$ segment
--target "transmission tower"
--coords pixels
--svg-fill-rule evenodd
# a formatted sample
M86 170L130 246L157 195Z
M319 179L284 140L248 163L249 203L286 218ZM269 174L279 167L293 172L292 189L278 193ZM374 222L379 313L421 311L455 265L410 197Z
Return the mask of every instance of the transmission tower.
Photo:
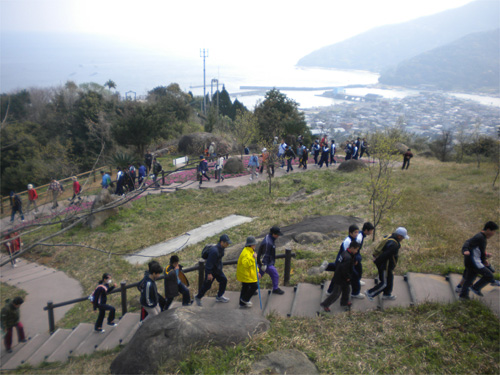
M205 61L208 56L208 48L207 50L203 49L200 49L200 57L204 58L203 59L203 113L206 114L206 78Z

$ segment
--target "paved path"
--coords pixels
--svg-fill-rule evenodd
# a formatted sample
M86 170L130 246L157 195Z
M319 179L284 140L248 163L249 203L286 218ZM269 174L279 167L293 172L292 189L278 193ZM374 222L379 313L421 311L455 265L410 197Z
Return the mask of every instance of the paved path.
M27 295L24 302L21 306L21 321L25 328L25 332L28 337L31 337L38 333L47 332L49 328L47 312L42 310L50 299L56 302L60 302L73 299L78 298L83 296L83 289L78 281L67 276L64 272L30 262L20 258L15 268L9 263L0 268L0 281L15 287L26 291ZM74 306L70 305L55 309L55 318L56 322L66 315L64 314ZM0 260L5 260L3 256Z

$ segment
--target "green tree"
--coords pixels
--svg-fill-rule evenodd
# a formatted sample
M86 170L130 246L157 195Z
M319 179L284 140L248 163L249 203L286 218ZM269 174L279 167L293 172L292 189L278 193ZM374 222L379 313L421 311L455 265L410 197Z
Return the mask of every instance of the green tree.
M305 134L309 132L305 119L304 113L299 111L297 103L275 88L266 93L265 100L256 106L255 113L257 119L260 135L262 139L272 139L276 136L280 138L287 134L292 135Z
M116 89L117 86L116 83L112 80L111 79L107 81L104 85L104 87L108 87L108 90L115 89Z
M237 116L238 112L243 113L243 112L247 112L248 110L242 103L237 100L239 99L235 99L231 108L230 115L229 117L233 120L235 120Z
M245 111L247 112L238 112L236 118L234 122L234 127L233 134L238 144L242 154L244 147L249 144L257 137L258 133L258 128L257 119L253 112Z

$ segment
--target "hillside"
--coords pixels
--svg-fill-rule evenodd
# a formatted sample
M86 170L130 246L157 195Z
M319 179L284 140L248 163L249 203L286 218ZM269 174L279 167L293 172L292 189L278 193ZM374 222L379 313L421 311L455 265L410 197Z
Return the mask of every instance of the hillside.
M333 68L366 70L380 72L405 60L435 48L445 45L469 34L489 30L500 27L499 15L500 9L500 3L496 1L478 0L462 7L450 10L404 23L384 26L376 28L336 44L324 47L307 55L298 61L297 65Z
M421 54L415 57L400 63L396 68L385 71L379 78L379 82L392 85L404 85L409 86L427 84L446 90L464 90L468 91L479 90L492 90L498 93L500 82L500 52L499 48L500 42L500 28L492 31L471 34L454 42Z

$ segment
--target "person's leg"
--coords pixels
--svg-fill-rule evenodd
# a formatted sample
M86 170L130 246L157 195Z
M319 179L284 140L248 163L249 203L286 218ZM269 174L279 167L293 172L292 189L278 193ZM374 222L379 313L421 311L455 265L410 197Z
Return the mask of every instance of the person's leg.
M207 279L207 275L205 273L205 278L201 288L195 298L199 299L203 298L203 297L208 290L210 290L211 287L214 280L215 279L209 280Z
M277 270L274 265L269 265L268 267L267 265L266 273L268 273L271 279L273 287L273 290L275 290L279 288L279 275Z
M469 296L469 289L472 285L477 275L477 271L472 267L467 267L465 271L465 281L461 289L460 295L460 298L468 298Z
M14 221L16 210L15 206L14 208L13 206L11 213L11 218L10 222L13 223Z
M25 220L23 212L21 206L18 210L20 214L21 218L22 222L23 221Z
M182 283L178 284L178 289L179 291L182 295L182 304L185 305L189 305L191 301L190 293L188 288Z
M339 285L337 284L335 284L330 295L320 304L322 307L326 307L327 308L337 300L341 294L341 289Z
M164 311L168 310L170 306L173 301L174 298L172 297L167 297L165 301L165 304L163 310Z
M97 308L99 309L98 317L95 324L95 327L94 327L96 331L102 329L102 327L105 315L105 309L101 307Z
M219 288L217 296L220 297L224 295L226 289L227 283L227 279L224 273L222 272L219 274L214 274L215 279L217 280L219 284Z
M367 291L367 296L374 297L381 293L386 288L387 284L387 271L384 264L378 267L379 283L372 288Z
M12 340L13 328L15 327L9 327L8 329L7 327L6 333L4 339L4 344L7 351L11 350Z
M343 281L341 284L340 288L342 292L342 294L340 304L342 306L348 306L350 301L351 290L350 283L346 281Z
M494 281L494 276L492 272L486 267L481 268L483 269L478 270L478 274L482 275L481 279L476 282L473 287L476 290L480 292L483 287L490 283Z
M18 322L16 326L17 333L18 337L18 342L24 342L26 341L25 336L24 328L21 322Z
M388 270L387 273L387 279L386 281L387 285L383 292L384 297L385 296L389 296L392 295L393 288L393 284L394 278L393 270Z
M144 321L153 317L160 314L160 308L158 305L154 307L148 307L144 306L145 311L146 309L147 314L146 319L145 317Z
M248 299L247 299L249 287L250 284L242 282L242 284L240 294L240 300L239 305L241 306L245 306L245 303L243 302L248 302Z
M108 318L107 320L108 324L113 324L115 319L115 315L116 311L114 307L109 305L105 305L105 309L109 311Z

